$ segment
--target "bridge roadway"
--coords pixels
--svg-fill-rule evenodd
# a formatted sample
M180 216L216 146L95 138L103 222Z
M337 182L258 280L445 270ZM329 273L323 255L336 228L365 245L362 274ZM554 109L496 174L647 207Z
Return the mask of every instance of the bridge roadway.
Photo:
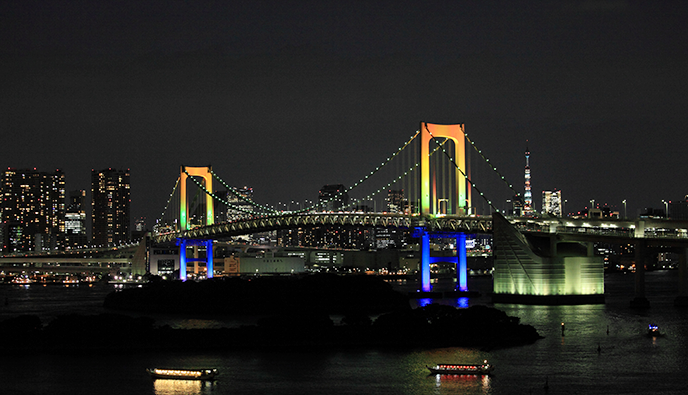
M437 231L460 231L468 233L491 233L491 216L441 216L429 219L423 219L417 215L413 216L391 213L335 212L316 212L314 213L294 213L272 216L263 216L250 218L229 222L197 227L189 230L155 235L151 238L156 242L168 242L180 237L194 239L220 238L283 229L332 225L410 228L417 226L424 226Z
M522 233L543 233L556 234L558 239L564 240L592 242L628 243L642 240L647 245L656 245L682 247L688 247L688 221L657 218L641 218L633 220L573 218L519 218L508 218Z
M469 233L492 233L492 216L441 216L425 219L417 215L412 216L392 213L332 212L311 213L293 213L276 216L257 217L195 228L187 231L153 235L151 240L155 243L173 242L180 237L195 239L221 238L280 229L331 225L411 228L424 225L430 231L464 232ZM559 239L576 241L626 243L643 241L644 246L656 245L668 247L688 248L688 221L680 220L644 218L633 220L554 218L532 218L517 217L509 219L521 232L548 235L555 233ZM12 271L25 270L29 267L49 267L58 262L63 270L72 267L76 270L88 267L95 271L99 267L106 269L108 264L125 265L132 264L133 256L141 253L139 244L131 244L126 246L93 248L35 253L25 252L11 254L0 257L0 270Z
M451 215L423 218L417 215L409 215L388 213L338 212L311 212L309 213L292 213L276 216L262 216L206 226L201 226L185 231L152 235L154 242L169 242L181 237L192 239L222 238L281 229L322 226L330 225L411 228L424 225L429 231L438 231L476 233L492 233L492 216L465 216ZM524 233L555 233L568 240L591 241L627 242L631 239L641 238L660 241L683 245L688 241L688 221L651 218L642 218L633 220L572 218L537 218L513 217L508 220Z

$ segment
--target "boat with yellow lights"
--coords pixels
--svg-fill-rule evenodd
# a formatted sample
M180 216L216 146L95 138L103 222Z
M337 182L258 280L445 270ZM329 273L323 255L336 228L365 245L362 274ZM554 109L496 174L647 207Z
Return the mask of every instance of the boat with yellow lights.
M204 369L179 369L157 368L148 368L147 371L153 378L158 379L196 380L213 380L218 373L218 370L214 368Z
M428 370L430 370L431 374L463 375L489 375L494 370L494 366L489 364L486 359L482 364L438 364L434 366L426 366Z

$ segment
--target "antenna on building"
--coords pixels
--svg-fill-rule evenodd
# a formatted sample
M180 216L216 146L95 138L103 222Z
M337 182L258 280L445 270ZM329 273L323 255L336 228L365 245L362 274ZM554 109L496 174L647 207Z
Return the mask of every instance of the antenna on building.
M526 144L525 157L526 161L525 170L525 184L524 201L523 214L528 217L533 216L533 206L531 188L531 175L529 163L530 152L528 146L528 140L526 140Z

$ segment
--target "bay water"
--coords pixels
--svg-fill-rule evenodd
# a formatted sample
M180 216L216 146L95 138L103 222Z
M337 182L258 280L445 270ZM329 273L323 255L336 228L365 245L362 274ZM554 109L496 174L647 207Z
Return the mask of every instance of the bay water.
M533 325L544 338L530 345L489 351L470 348L407 349L349 349L174 352L41 354L22 354L0 355L0 393L15 394L285 394L641 394L686 394L688 390L688 310L674 307L673 300L677 294L678 273L674 271L646 272L647 295L652 307L644 310L631 309L629 303L634 295L633 275L616 273L605 275L606 303L601 305L559 306L493 305L527 324ZM89 286L36 286L0 285L0 300L6 301L0 310L0 320L21 314L36 314L45 322L61 314L95 314L107 312L102 306L103 297L115 288L107 283ZM216 367L221 374L215 382L152 380L144 369L154 367ZM180 328L231 327L255 322L255 317L234 317L223 319L200 316L153 315L157 323ZM424 366L442 362L479 363L487 358L496 368L492 376L431 376ZM469 278L469 289L481 292L480 297L434 300L440 303L463 307L474 305L490 305L491 277ZM652 338L646 335L648 323L658 324L664 336ZM116 337L102 338L103 342L126 343L128 333ZM213 339L189 338L187 342L212 343ZM394 284L401 290L413 289L416 284ZM411 300L412 305L428 304L431 300ZM79 337L63 339L78 347Z

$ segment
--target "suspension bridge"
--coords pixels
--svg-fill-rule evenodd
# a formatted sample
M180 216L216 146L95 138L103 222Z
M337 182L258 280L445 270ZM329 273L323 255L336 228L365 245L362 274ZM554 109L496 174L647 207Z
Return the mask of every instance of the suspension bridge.
M493 233L493 215L503 218L508 208L500 208L497 202L518 201L521 195L467 135L463 124L445 125L422 123L417 131L377 167L348 187L336 188L336 193L326 196L321 195L317 203L294 210L283 210L254 201L252 197L220 178L210 167L182 167L163 214L156 224L153 239L159 242L176 241L180 249L180 278L186 280L187 246L203 246L212 251L212 240L233 236L275 230L337 225L368 227L392 227L412 230L414 238L418 239L420 254L420 292L431 292L430 265L440 261L456 264L457 292L467 292L465 234ZM496 254L495 269L500 268L495 291L510 295L531 295L536 296L581 294L599 297L604 291L602 262L592 254L592 240L628 240L641 238L643 247L657 239L663 246L670 237L685 245L687 224L659 224L660 233L656 224L641 222L604 221L596 223L588 219L511 217L512 234L500 230L494 244L501 243L502 252ZM455 239L456 253L453 257L432 257L430 245L431 239ZM545 236L548 247L533 252L532 243L518 236L525 233ZM566 256L565 250L572 243L587 245L587 249L578 256ZM203 258L190 258L205 261L208 278L213 276L212 252ZM188 194L187 181L197 189L195 194Z
M435 261L430 255L430 239L435 238L454 238L458 246L465 246L465 233L488 233L491 228L491 213L500 211L472 179L472 172L493 173L490 188L497 182L501 187L500 193L505 201L520 194L505 179L468 137L463 124L445 125L421 123L419 130L378 166L349 187L341 188L331 196L321 197L316 204L296 210L281 210L266 204L260 204L218 176L210 166L202 167L181 166L179 175L164 211L155 226L153 239L158 242L177 241L181 252L188 246L204 245L211 250L212 239L282 229L333 225L375 227L391 227L411 229L420 240L422 291L430 291L430 264ZM459 290L467 291L465 270L466 255L465 248L459 248L456 258ZM180 279L186 279L186 254L180 252ZM490 209L478 216L478 208L474 206L474 196ZM212 254L208 254L205 262L208 276L212 276ZM195 194L189 193L188 183L195 187ZM371 207L384 207L379 212Z
M407 229L418 241L420 256L420 293L431 292L430 265L437 262L455 263L457 291L468 292L466 270L466 234L493 233L495 294L541 297L575 295L592 295L594 300L604 293L603 264L592 252L592 242L604 241L636 245L637 298L643 299L642 273L648 246L658 246L679 252L681 273L680 296L688 303L688 270L686 264L688 241L688 222L648 219L624 220L511 216L503 202L520 201L520 194L467 135L463 124L445 125L421 123L419 129L392 154L349 186L338 185L328 193L321 192L316 203L293 210L257 202L249 191L235 187L215 173L211 166L198 167L182 166L160 218L156 221L151 238L154 244L175 243L178 247L179 279L187 280L187 264L192 261L205 264L206 277L214 277L213 242L237 236L284 229L299 229L334 226ZM433 257L431 251L431 239L455 239L456 253L450 257ZM141 243L128 255L130 260L144 263L130 264L141 273L145 272L146 243ZM205 257L199 258L197 252L188 257L187 248L206 249ZM51 257L34 257L40 260L50 261ZM29 259L25 255L9 259Z

